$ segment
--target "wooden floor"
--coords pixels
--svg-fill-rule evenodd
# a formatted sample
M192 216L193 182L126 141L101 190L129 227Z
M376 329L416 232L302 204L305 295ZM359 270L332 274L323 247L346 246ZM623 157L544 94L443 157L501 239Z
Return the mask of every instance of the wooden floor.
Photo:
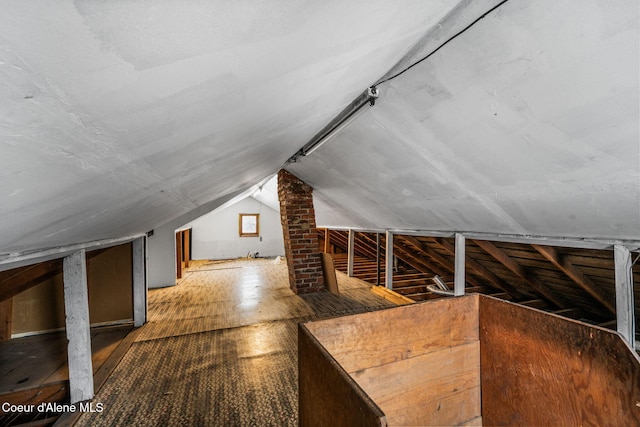
M13 339L8 341L0 342L0 402L7 402L15 404L35 404L43 402L69 403L68 388L67 340L64 332L51 333ZM91 332L92 358L95 381L98 385L106 379L106 372L109 359L132 329L131 325L93 328ZM7 425L28 422L40 419L51 418L46 414L8 414L0 413L0 425Z
M194 263L177 286L149 291L149 322L137 331L136 341L93 400L105 406L101 413L84 413L76 423L83 426L144 425L297 425L297 326L299 322L384 308L395 305L371 292L369 284L338 273L340 295L325 293L297 296L289 290L286 264L257 259L222 262L207 261Z

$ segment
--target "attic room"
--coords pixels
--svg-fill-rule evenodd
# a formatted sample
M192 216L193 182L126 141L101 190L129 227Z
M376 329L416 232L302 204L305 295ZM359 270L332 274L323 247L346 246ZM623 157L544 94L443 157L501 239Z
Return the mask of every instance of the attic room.
M0 10L0 425L640 425L640 365L637 324L640 316L640 186L640 6L637 1L516 0L360 1L111 2L84 0L52 2L4 0Z

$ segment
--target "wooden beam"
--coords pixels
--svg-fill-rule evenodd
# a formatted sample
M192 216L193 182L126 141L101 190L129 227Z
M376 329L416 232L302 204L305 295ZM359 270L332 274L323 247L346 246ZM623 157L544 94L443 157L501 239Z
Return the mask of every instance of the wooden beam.
M398 305L404 305L416 303L413 300L392 290L379 286L373 286L371 289L373 293L374 293Z
M61 259L65 256L81 249L92 251L102 247L112 247L118 245L127 243L145 234L138 234L117 238L106 239L53 248L40 251L30 252L30 251L8 255L4 254L0 255L0 269L4 269L7 265L25 261L29 261L33 263L45 262L54 259Z
M353 271L355 251L355 231L350 229L348 233L348 264L347 273L349 277L353 277Z
M567 309L562 309L553 311L552 313L558 315L565 317L574 319L578 319L581 315L582 313L580 309L576 308L565 308Z
M6 274L0 276L0 301L3 301L16 295L62 272L62 263L58 259L16 269L5 271Z
M380 233L377 232L376 235L376 286L380 286L381 269L380 264L380 256L381 252L380 243Z
M490 285L507 293L514 297L519 297L523 294L513 286L504 281L478 262L468 257L466 263L468 269L482 279L486 280ZM441 238L437 238L432 241L451 255L455 255L455 250L454 245Z
M146 321L147 311L147 283L145 259L145 241L146 237L140 237L132 242L132 258L133 280L133 309L134 327L142 326Z
M364 243L361 238L355 239L354 237L354 256L356 257L360 255L371 260L375 260L376 254L375 244L370 246ZM333 247L339 247L348 253L349 239L348 232L331 230L331 242ZM360 231L362 237L367 235L361 232ZM355 234L359 232L354 230Z
M0 302L0 341L5 341L11 339L12 323L12 316L13 300L14 299L10 298Z
M487 241L477 240L473 242L519 277L527 282L535 290L541 295L558 308L566 308L566 304L552 293L541 283L536 279L523 267L501 250L491 243Z
M394 249L396 257L405 263L419 271L426 274L433 275L433 270L430 265L421 258L412 254L410 248L403 244L404 236L394 236ZM363 234L363 239L374 243L373 238Z
M68 360L71 403L73 404L93 398L94 392L89 312L86 261L85 250L83 249L65 258L63 262L64 292L66 323L66 331L68 342Z
M385 280L385 287L388 289L393 289L393 270L394 262L393 264L394 249L393 245L394 237L392 231L386 231L386 239L385 262L385 273L386 271Z
M417 249L428 258L435 263L440 265L444 269L444 273L437 267L433 270L438 272L438 274L442 276L447 275L455 276L455 265L450 262L445 258L438 254L425 248L423 244L416 237L403 235L398 237L409 243ZM475 287L485 285L473 278L468 276L465 281ZM455 256L455 250L452 250L451 254Z
M3 301L19 294L57 275L62 273L62 259L55 259L27 266L17 268L0 272L0 301ZM88 260L114 248L115 247L101 248L86 253L86 259Z
M376 251L375 242L373 238L366 233L360 233L356 232L357 239L355 239L355 255L361 254L370 260L376 260Z
M634 303L633 282L631 256L630 252L626 247L619 245L615 245L614 248L615 273L617 330L627 341L630 345L632 349L635 349L635 328Z
M331 241L330 230L327 228L325 228L324 239L324 252L327 253L331 253L330 247L331 243Z
M432 270L436 273L441 276L446 276L453 273L453 269L448 261L444 258L437 255L434 257L427 247L419 240L413 236L402 235L400 238L412 246L422 254L426 258L431 261L430 266Z
M519 302L518 304L538 309L546 309L548 306L548 302L542 299L536 299Z
M455 258L454 281L454 296L460 296L464 295L466 286L465 275L465 262L466 254L465 247L466 245L465 238L462 234L456 233L455 236Z
M181 280L182 276L182 233L180 232L175 233L176 239L175 245L176 249L176 278Z
M614 316L616 312L615 307L608 299L604 293L581 271L557 252L555 248L549 246L531 245L538 252L570 278L573 281L602 305Z

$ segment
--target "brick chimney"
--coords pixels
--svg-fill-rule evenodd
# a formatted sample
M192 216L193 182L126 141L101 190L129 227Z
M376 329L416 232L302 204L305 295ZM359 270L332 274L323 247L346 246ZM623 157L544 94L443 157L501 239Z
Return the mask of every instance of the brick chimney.
M281 221L283 229L285 251L289 274L290 288L297 294L317 292L325 290L323 272L315 219L315 213L313 205L312 188L294 175L283 169L278 172L278 191L280 206Z

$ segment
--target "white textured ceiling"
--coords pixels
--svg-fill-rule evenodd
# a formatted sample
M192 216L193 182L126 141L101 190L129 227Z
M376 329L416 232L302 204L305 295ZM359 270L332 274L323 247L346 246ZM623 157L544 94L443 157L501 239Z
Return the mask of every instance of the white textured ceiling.
M213 200L224 200L269 176L352 100L396 65L398 70L420 58L498 1L305 1L125 1L4 1L0 2L0 255L145 232ZM319 225L350 225L589 237L640 238L640 152L638 131L638 3L634 0L612 2L553 0L526 2L511 0L417 67L381 86L381 97L377 105L328 144L287 168L315 187Z
M391 67L431 27L458 1L318 1L292 2L287 0L191 1L154 0L106 2L99 0L59 1L1 1L0 8L0 254L144 232L205 203L243 190L278 170L284 162L358 94Z
M380 87L380 98L374 107L311 156L287 168L316 188L320 225L348 225L362 227L464 231L560 237L627 239L640 239L639 39L638 1L605 2L589 1L550 0L530 2L509 1L422 63ZM438 34L430 34L425 47L404 63L413 63L430 51ZM457 14L442 24L446 33L463 24ZM335 215L341 205L350 207L348 216Z

